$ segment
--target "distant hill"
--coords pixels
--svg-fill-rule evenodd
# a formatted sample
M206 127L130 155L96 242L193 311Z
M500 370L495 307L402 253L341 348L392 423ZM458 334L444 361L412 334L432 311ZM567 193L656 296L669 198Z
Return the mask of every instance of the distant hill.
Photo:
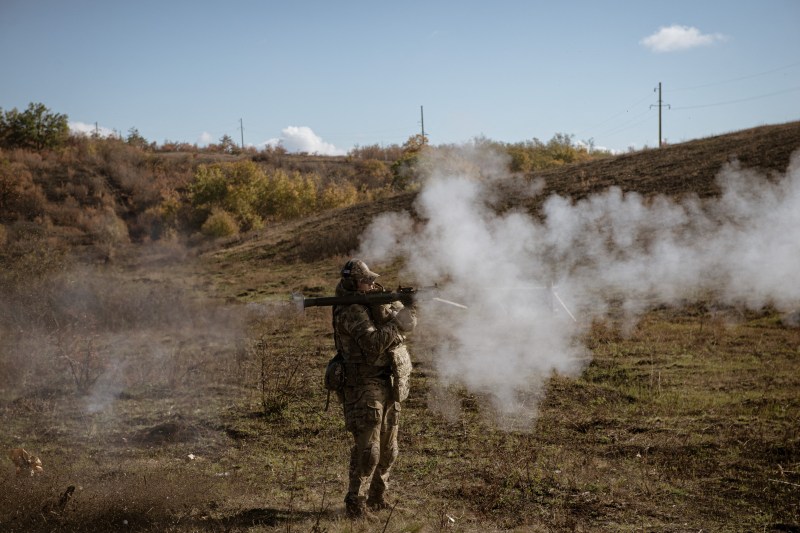
M718 193L714 183L716 175L726 163L737 160L743 168L752 168L767 172L785 172L792 153L800 148L800 121L759 127L639 152L553 170L540 174L548 182L546 191L579 198L614 185L626 191L635 191L645 194L663 194L672 196L693 193L702 197Z
M553 194L579 199L613 186L619 187L624 191L635 191L647 196L661 194L671 196L694 194L703 197L718 194L714 179L725 165L737 161L742 168L757 169L768 174L786 172L792 153L800 149L800 121L776 125L764 126L682 143L559 168L529 175L529 181L540 177L545 183L544 191L533 200L517 200L522 196L514 194L516 185L509 185L502 208L523 207L535 213L544 199ZM358 237L374 217L385 212L411 210L417 193L407 193L397 196L324 213L300 220L278 224L254 235L227 243L226 248L231 259L236 257L285 262L310 262L348 253L358 246Z

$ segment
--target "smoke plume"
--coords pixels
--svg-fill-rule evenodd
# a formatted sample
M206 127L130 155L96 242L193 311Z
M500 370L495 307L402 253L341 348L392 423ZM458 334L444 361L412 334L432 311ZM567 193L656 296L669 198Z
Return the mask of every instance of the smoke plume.
M606 318L612 298L631 321L654 304L678 305L711 293L721 303L758 309L767 304L788 312L800 303L800 285L790 283L800 268L800 155L796 154L785 174L774 180L731 163L716 177L723 194L713 199L688 198L679 201L664 196L648 197L614 188L579 201L556 195L543 199L542 217L534 217L526 211L496 209L498 185L512 180L498 156L466 148L459 158L425 162L429 172L415 205L416 217L407 212L386 214L376 219L362 237L360 256L377 263L403 258L405 271L401 275L422 285L439 284L446 298L469 305L469 310L450 308L434 301L421 303L421 319L436 339L434 362L443 384L457 384L490 399L495 411L516 424L536 419L536 401L551 374L577 375L586 367L590 354L579 340L592 320ZM542 189L534 184L528 191L535 195Z

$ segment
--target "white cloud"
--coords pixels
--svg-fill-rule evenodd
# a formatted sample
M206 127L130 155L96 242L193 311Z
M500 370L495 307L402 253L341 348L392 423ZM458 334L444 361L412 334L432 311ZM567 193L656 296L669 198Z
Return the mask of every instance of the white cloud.
M574 142L577 146L582 147L586 149L591 152L608 152L615 155L620 153L619 151L614 149L610 148L604 146L592 145L586 141L580 140Z
M200 135L197 140L198 147L199 146L206 146L211 143L212 143L213 139L212 135L208 132L203 131Z
M657 32L641 40L640 43L655 52L668 52L686 50L700 46L705 46L727 39L724 35L718 33L710 34L704 34L698 29L694 27L677 25L660 28Z
M263 143L264 145L273 146L281 145L289 152L303 152L311 154L326 155L345 155L347 151L337 148L332 144L325 142L308 127L290 126L282 130L282 134L280 138L273 138Z
M97 126L93 124L89 124L81 122L69 122L68 126L71 132L76 134L91 135L95 134L96 131L100 137L109 137L118 135L114 130L101 126Z

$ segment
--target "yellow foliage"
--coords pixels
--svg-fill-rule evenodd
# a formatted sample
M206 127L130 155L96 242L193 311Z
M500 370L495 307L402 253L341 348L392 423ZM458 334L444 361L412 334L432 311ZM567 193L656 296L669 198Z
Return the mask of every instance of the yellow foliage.
M259 213L279 219L288 218L293 218L314 212L317 208L318 178L315 174L305 175L295 172L289 174L282 170L277 170L269 176L260 192L260 197L257 202Z
M225 237L237 234L239 231L239 227L235 218L229 213L219 208L215 208L203 224L201 228L201 233L206 236L216 238L221 237Z
M355 187L351 182L347 181L346 182L338 183L331 182L322 192L320 203L320 207L324 209L331 208L342 207L352 205L358 201L358 192Z

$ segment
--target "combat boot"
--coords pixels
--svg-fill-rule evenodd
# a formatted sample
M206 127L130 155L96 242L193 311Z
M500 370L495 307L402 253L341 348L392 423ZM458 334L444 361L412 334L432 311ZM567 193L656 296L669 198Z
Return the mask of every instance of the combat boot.
M370 494L366 502L368 508L373 511L380 511L390 509L393 507L385 498L382 494L378 495Z
M349 496L345 498L345 508L346 516L350 519L356 520L357 519L364 519L369 520L377 518L366 508L368 507L364 498L352 497Z

